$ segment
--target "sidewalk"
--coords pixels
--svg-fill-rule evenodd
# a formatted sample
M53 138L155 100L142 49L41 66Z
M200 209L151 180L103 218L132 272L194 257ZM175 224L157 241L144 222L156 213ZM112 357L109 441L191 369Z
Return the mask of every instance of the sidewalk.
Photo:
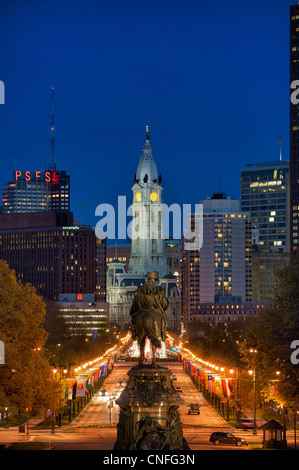
M26 422L23 424L26 425L29 427L33 427L36 426L42 422L43 420L44 422L44 416L38 415L36 416L31 418Z
M25 425L28 426L28 429L33 427L41 423L44 419L44 417L40 415L38 415L36 416L31 418L27 421L22 424L23 427ZM0 432L3 431L11 430L18 431L19 427L18 425L14 426L9 426L8 428L4 427L0 427Z

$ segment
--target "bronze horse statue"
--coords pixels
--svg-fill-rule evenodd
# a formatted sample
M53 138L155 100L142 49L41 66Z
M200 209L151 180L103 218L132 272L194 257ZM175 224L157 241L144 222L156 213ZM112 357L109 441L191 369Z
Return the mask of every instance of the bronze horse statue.
M153 353L153 359L152 364L154 368L156 365L156 356L155 358L156 348L162 348L162 341L165 341L167 326L167 319L166 312L169 303L163 288L157 285L155 281L159 280L159 276L155 271L147 274L148 281L143 285L138 287L138 288L133 301L130 313L132 319L133 335L133 340L137 340L140 350L139 365L143 364L145 349L145 342L147 337L150 340Z

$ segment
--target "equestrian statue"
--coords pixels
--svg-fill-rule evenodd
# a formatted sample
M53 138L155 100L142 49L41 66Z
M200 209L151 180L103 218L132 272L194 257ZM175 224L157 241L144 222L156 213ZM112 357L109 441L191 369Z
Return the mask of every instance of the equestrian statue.
M143 365L146 338L150 339L153 353L152 367L156 368L156 356L155 358L156 348L162 348L162 342L165 342L167 327L167 317L166 313L169 303L165 293L165 289L157 285L156 281L160 280L157 272L151 272L146 275L148 282L138 287L131 308L130 312L132 324L132 339L138 342L140 350L139 365Z

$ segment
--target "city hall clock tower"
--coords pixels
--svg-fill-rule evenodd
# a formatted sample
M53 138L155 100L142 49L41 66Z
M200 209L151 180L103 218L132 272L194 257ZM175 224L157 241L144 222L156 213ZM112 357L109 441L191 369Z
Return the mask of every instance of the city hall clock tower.
M162 193L163 189L161 185L162 179L158 172L152 148L149 141L149 129L146 125L146 140L134 180L133 193L132 216L132 240L131 255L129 265L129 273L143 274L145 277L148 272L156 271L159 275L160 279L167 274L167 263L164 251L163 226L163 214Z

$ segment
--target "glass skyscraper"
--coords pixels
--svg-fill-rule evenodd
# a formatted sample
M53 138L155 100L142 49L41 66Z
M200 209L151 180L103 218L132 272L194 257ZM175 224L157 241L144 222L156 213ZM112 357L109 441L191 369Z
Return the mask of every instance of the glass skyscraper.
M295 255L299 248L299 105L298 94L295 89L295 99L291 98L294 91L294 87L298 88L296 82L299 78L299 5L292 5L290 8L290 89L291 96L290 103L290 238L290 249L291 255Z
M289 161L279 160L280 161L264 162L249 166L241 171L241 210L251 214L252 220L252 226L253 244L276 251L285 252L289 252L289 237L288 233L289 221Z

